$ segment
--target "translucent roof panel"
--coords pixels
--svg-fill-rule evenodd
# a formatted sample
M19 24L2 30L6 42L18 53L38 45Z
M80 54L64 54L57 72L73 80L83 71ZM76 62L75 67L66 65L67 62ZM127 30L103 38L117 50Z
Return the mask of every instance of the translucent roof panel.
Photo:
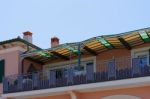
M77 53L78 51L78 50L68 45L64 45L64 48L69 49L67 50L74 52L72 53Z
M148 35L145 31L140 31L139 33L144 42L150 42L150 39Z
M103 45L108 48L112 48L112 45L107 41L105 39L101 37L97 37L96 40L98 41Z
M40 55L38 56L47 57L45 58L50 58L52 56L49 54L41 51L37 53Z

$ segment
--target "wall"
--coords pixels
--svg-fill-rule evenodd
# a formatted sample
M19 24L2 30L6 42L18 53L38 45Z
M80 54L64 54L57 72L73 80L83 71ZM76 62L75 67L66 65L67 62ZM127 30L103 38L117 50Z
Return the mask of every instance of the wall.
M120 89L112 90L100 91L92 92L84 93L80 94L80 99L103 99L104 97L116 95L129 95L138 97L142 99L149 99L150 96L149 91L150 93L150 86L145 86L147 87L132 88Z
M52 64L65 62L68 63L71 61L76 61L77 63L78 59L77 61L78 57L72 53L71 58L69 57L71 56L67 57L71 59L67 60L66 60L59 58L61 59L55 59L51 61L45 63L45 65ZM92 54L85 53L87 54L83 54L81 55L81 59L87 58L92 56L90 55Z
M16 51L11 51L4 53L0 53L0 58L5 60L5 76L7 76L17 74L19 73L19 64L20 60L19 56L20 52L19 50L14 50ZM2 93L2 84L0 84L0 93Z
M119 67L116 68L121 69L125 67L129 67L131 65L128 63L131 63L131 60L128 60L129 57L131 57L131 51L135 49L147 47L149 47L150 43L145 43L140 45L139 45L132 48L132 50L128 50L124 48L125 49L114 49L106 51L101 53L96 57L97 71L104 71L106 68L107 67L105 63L104 64L104 60L110 60L114 58L121 58L122 61L119 63L117 64L120 64Z
M19 70L19 57L20 51L12 51L14 52L9 52L4 54L0 54L0 57L3 59L5 59L5 76L16 74L18 74Z
M114 58L122 58L122 60L127 58L127 57L131 56L131 54L130 50L124 49L111 49L113 50L109 50L101 53L96 57L97 71L104 71L106 68L107 67L105 63L104 64L104 60L112 60ZM117 67L119 68L123 68L124 66L124 64L120 65L123 67Z
M36 97L36 96L33 98L26 98L29 99L106 99L104 98L108 99L106 98L111 99L149 99L150 95L149 93L150 91L150 86L146 86L144 87L138 87L132 88L116 89L111 90L97 91L92 91L92 90L89 92L82 92L74 91L75 93L75 97L71 97L71 93L70 95L69 92L67 94L63 95L46 96ZM119 98L113 98L114 97L121 97ZM112 97L112 98L108 98L111 97ZM129 98L126 98L127 97Z

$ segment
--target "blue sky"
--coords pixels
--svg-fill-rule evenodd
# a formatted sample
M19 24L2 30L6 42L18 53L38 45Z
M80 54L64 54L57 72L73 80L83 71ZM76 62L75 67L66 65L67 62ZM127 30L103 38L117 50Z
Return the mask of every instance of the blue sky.
M60 38L61 43L81 41L92 37L107 34L113 34L125 32L137 29L143 28L150 27L150 0L0 0L0 41L6 40L20 36L22 37L22 32L27 31L31 31L33 34L33 43L43 48L50 48L50 37L56 36Z

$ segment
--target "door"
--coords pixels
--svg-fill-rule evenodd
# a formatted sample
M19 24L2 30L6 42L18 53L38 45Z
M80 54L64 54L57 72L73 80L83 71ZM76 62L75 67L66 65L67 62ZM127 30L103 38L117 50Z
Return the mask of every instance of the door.
M112 61L109 61L107 65L108 73L108 78L109 80L117 78L116 77L116 71L115 60L110 60Z
M91 63L87 63L86 66L86 72L87 78L86 76L87 82L93 82L94 80L94 65L92 61Z
M149 56L147 55L149 55L147 51L143 52L141 52L135 53L135 58L132 59L132 64L133 76L141 76L145 74L148 66L149 64Z

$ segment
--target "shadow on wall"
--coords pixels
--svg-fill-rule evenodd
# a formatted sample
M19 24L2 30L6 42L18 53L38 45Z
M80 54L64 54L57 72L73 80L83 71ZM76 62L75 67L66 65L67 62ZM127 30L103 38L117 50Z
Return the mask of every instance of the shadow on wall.
M142 98L134 96L126 95L111 95L113 96L108 96L101 99L142 99Z

